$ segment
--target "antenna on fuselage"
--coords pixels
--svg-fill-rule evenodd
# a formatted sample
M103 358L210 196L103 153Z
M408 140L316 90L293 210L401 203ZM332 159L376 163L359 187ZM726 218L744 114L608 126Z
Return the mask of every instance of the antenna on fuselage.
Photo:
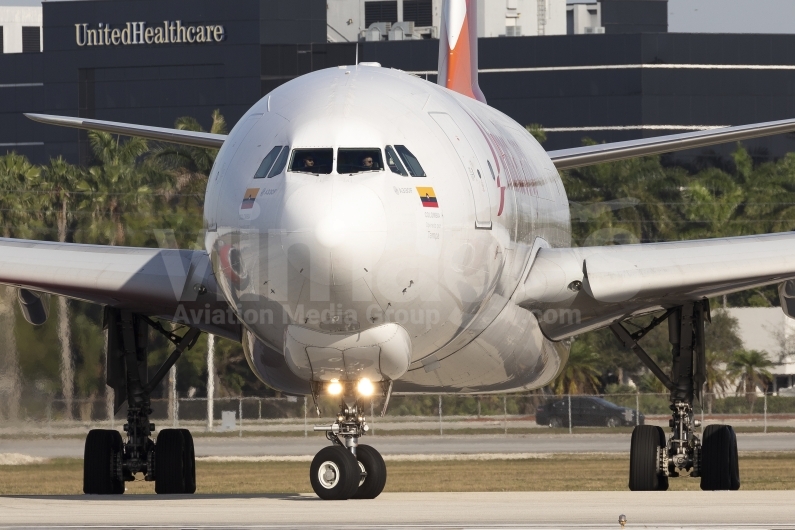
M479 0L443 0L437 83L447 88L486 103L486 99L478 85L478 35L477 31L478 21L477 4Z

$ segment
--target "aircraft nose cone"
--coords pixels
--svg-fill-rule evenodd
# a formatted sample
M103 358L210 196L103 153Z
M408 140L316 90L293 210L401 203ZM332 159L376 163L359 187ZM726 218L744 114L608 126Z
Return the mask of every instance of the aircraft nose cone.
M382 255L386 244L387 224L383 203L375 192L363 185L337 181L304 185L290 195L283 211L282 229L286 231L283 240L289 263L303 275L315 282L327 285L342 285L351 283L371 271Z

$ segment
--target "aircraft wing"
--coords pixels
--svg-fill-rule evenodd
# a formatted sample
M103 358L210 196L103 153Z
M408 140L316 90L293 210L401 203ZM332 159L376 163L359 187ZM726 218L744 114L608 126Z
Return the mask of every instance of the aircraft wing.
M602 327L631 316L677 306L683 303L779 282L783 310L788 314L790 303L795 314L795 282L787 282L795 277L795 231L773 234L661 243L575 248L539 248L528 274L513 297L519 305L535 312L546 335L557 340Z
M24 115L32 120L42 123L81 129L94 130L167 142L206 148L220 148L227 136L218 134L147 126L81 118L28 113Z
M0 238L0 284L53 294L135 312L193 326L240 342L241 330L219 290L206 251L139 248L60 243ZM217 316L219 310L224 314L223 323L218 324L219 319L207 318L206 310Z
M795 131L795 119L785 120L738 126L718 128L701 131L613 143L593 145L547 152L558 170L568 169L642 156L655 155L675 151L743 140Z

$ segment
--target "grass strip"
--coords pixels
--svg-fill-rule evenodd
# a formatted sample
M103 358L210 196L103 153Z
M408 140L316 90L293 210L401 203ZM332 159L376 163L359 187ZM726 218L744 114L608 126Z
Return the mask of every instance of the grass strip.
M388 478L385 492L537 491L595 491L626 490L628 477L628 455L591 454L579 455L565 454L541 459L511 460L397 461L388 463ZM197 463L197 493L219 494L300 493L311 492L308 475L309 464L305 462L201 462ZM0 467L0 495L73 495L82 493L82 459L56 459L42 463ZM795 489L795 453L754 453L740 456L741 481L743 490L782 490ZM671 490L699 490L699 479L684 477L670 480ZM127 484L127 494L150 494L154 492L154 483L138 480Z

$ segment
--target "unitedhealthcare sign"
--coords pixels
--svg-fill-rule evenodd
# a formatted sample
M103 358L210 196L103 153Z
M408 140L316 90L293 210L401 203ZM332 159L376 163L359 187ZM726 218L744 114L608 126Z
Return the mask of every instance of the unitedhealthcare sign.
M161 25L153 26L148 26L146 22L128 22L122 27L113 27L109 24L99 23L97 27L93 28L87 23L75 24L76 32L76 42L78 46L109 46L147 44L207 43L215 43L222 42L226 37L224 25L196 25L184 26L180 20L175 21L164 21Z

